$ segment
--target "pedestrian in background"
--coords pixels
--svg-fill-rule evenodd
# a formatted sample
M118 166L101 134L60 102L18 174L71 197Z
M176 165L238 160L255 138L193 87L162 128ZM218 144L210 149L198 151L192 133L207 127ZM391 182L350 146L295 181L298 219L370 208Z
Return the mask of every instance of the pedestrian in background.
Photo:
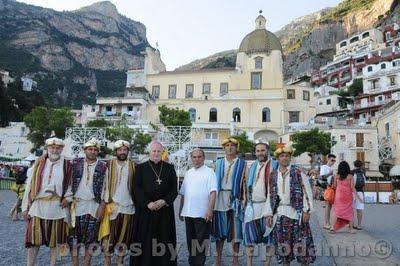
M359 160L355 160L357 161L354 161L353 180L356 192L358 196L359 197L355 197L354 205L355 205L357 216L357 226L354 226L354 229L361 230L362 228L362 215L364 208L364 191L366 180L365 174L364 173L362 169L363 163L363 162Z
M334 177L333 186L335 190L335 200L333 206L333 210L335 214L336 218L336 222L331 230L332 234L336 232L347 225L350 225L349 230L350 233L354 233L353 228L353 220L354 216L353 205L353 195L356 195L360 201L361 200L357 194L354 186L353 177L351 173L349 164L345 161L341 161L338 167L337 175Z

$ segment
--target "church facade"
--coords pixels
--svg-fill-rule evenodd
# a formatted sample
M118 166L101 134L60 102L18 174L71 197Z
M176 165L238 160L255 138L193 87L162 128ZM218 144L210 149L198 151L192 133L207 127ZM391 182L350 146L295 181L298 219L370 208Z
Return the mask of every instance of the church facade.
M227 68L192 70L194 71L166 71L165 65L160 58L160 51L148 47L144 53L145 59L144 69L132 70L127 72L127 89L145 88L150 96L150 101L145 105L139 106L142 114L141 119L155 124L159 123L159 116L158 107L164 105L185 110L189 112L194 128L200 128L208 132L207 139L219 144L219 140L232 133L232 128L239 132L244 131L253 140L261 137L271 141L279 141L279 137L285 130L285 124L307 122L315 116L314 96L313 90L308 84L284 85L283 78L283 55L281 43L275 35L266 29L266 19L260 14L255 21L255 29L244 37L238 51L235 67ZM108 110L112 110L113 107L108 106Z

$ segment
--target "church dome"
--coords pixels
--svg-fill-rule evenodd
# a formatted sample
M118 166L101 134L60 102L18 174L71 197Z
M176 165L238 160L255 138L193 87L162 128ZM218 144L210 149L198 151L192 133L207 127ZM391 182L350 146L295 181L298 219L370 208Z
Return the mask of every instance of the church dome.
M278 50L282 52L282 47L280 42L278 38L271 32L266 30L266 20L261 14L255 19L256 25L256 29L245 36L240 45L239 52L244 52L247 54L269 52L274 50Z

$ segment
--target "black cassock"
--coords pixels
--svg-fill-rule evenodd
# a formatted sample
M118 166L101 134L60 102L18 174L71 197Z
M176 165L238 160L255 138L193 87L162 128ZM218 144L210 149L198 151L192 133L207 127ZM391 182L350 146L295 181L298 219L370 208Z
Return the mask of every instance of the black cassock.
M139 164L136 168L134 191L134 195L136 207L135 218L136 218L135 235L135 243L140 244L142 255L131 257L131 262L136 266L153 266L176 265L176 258L171 260L170 248L176 249L176 236L175 217L173 205L174 201L177 196L177 176L173 165L165 162L160 162L156 164L150 160L144 163ZM152 211L147 207L148 203L159 200L164 199L168 204L157 211ZM162 246L164 246L165 253L162 255ZM156 175L160 176L159 180Z

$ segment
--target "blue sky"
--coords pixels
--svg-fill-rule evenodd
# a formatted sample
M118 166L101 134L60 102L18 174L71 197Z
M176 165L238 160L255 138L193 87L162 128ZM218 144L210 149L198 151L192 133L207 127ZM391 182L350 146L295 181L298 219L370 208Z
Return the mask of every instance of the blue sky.
M323 8L337 5L341 0L281 0L277 1L269 0L161 0L111 0L116 6L120 13L134 20L142 22L147 27L147 37L152 47L158 42L162 58L168 70L172 70L179 66L221 51L238 48L243 37L254 29L254 20L257 16L260 8L267 20L267 29L274 32L296 18L319 10ZM74 10L99 1L93 0L70 0L66 1L56 0L19 0L17 1L62 11L67 10Z

